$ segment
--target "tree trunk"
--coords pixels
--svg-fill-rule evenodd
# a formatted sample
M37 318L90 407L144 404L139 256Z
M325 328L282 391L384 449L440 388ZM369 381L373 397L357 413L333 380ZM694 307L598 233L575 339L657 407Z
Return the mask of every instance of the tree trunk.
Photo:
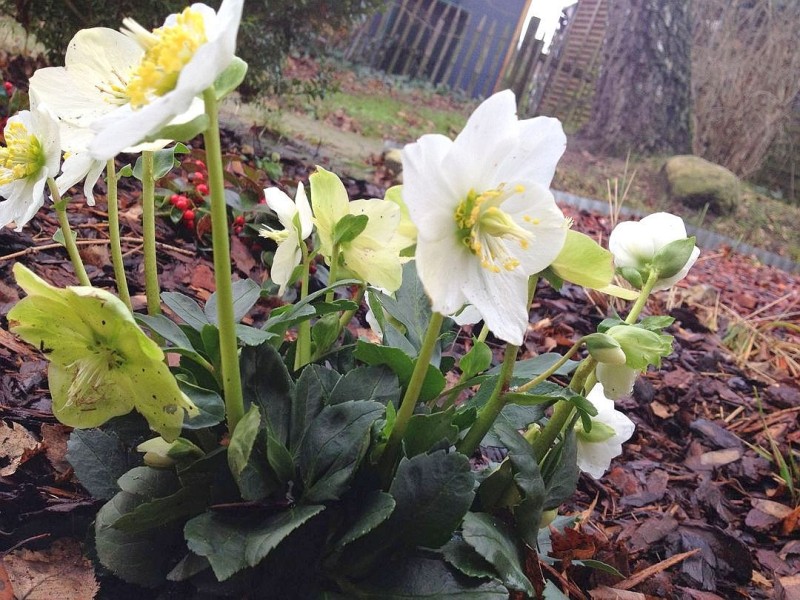
M593 141L597 150L623 156L629 151L645 154L677 154L691 152L690 112L691 100L690 86L691 68L690 56L691 40L690 0L609 0L608 21L601 72L593 105L591 119L582 132Z

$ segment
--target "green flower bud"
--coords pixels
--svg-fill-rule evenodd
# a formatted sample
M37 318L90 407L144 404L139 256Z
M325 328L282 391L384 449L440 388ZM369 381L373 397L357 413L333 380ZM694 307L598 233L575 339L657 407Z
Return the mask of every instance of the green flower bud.
M620 345L626 356L626 366L636 370L643 371L650 365L660 366L661 358L669 355L672 351L672 336L661 334L631 325L619 325L608 329L607 334L615 339Z
M603 363L615 365L621 365L626 363L626 356L620 345L614 338L609 335L601 333L594 333L584 338L587 348L591 356L599 363Z

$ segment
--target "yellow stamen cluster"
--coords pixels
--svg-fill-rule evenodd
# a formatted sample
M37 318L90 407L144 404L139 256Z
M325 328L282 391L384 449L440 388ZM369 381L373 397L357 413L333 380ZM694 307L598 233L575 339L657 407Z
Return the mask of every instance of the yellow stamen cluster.
M192 58L199 47L207 42L204 20L201 12L187 8L176 17L176 24L159 28L150 33L143 31L141 27L131 21L125 22L129 35L133 35L145 48L145 54L138 66L134 71L125 91L133 107L138 108L147 104L151 95L161 96L174 89L181 71Z
M500 208L502 203L514 195L524 193L524 186L516 185L511 193L507 192L503 184L497 188L478 193L472 189L457 207L454 215L459 237L470 252L480 258L482 267L496 273L500 272L501 268L511 272L521 264L509 251L505 241L516 241L522 250L526 250L534 239L532 233L522 227ZM532 218L525 216L525 222L533 222Z
M46 157L40 141L36 136L30 134L23 123L16 121L8 124L5 130L6 147L0 147L0 185L5 185L17 180L26 178L38 172L46 164Z

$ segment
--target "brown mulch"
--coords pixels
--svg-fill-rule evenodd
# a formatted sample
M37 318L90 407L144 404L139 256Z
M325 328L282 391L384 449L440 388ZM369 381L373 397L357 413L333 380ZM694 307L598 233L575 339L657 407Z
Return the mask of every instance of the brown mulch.
M577 496L561 513L582 515L577 532L554 537L554 551L562 561L541 568L575 598L799 598L794 576L800 568L797 497L779 477L777 468L752 448L757 446L771 453L772 443L785 455L800 442L799 335L791 328L800 325L800 277L764 267L743 256L719 251L703 253L690 274L674 291L651 300L649 312L674 316L675 351L659 370L640 378L632 397L619 403L638 426L635 434L603 480L582 477ZM43 209L22 233L0 230L0 554L20 558L20 551L47 551L60 539L82 540L98 506L74 478L64 455L68 430L51 417L44 356L10 335L5 315L21 295L10 272L17 259L57 286L74 284L71 267L61 248L33 251L50 243L57 224L54 215ZM560 294L542 285L537 293L525 349L529 355L567 348L613 310L607 299L567 285ZM204 301L213 290L210 258L187 235L163 220L158 225L160 279L163 290L180 291ZM106 247L105 208L101 199L95 209L73 202L70 217L79 239L97 242L83 247L88 273L95 285L113 289L113 278ZM127 269L134 298L142 305L143 277L137 193L129 188L121 195ZM233 247L238 276L263 280L267 271L238 240ZM610 226L607 217L566 211L575 219L577 229L606 240ZM617 568L626 580L574 564L587 559L600 560ZM100 579L101 589L125 598L125 587L109 575ZM307 176L309 167L286 161L284 180ZM374 182L349 182L352 193L373 196ZM6 448L25 446L16 454ZM0 585L5 573L0 561ZM270 308L256 307L261 315Z

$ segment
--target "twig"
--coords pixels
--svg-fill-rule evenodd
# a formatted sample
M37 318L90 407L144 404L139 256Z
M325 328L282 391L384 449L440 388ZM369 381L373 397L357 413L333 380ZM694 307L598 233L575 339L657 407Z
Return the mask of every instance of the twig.
M638 573L614 585L615 589L629 590L643 582L652 576L663 571L680 562L698 553L701 549L698 548L673 556L658 563L644 569Z
M52 243L39 246L33 246L17 252L2 256L0 256L0 262L44 251L62 248L63 246L57 243ZM160 242L156 242L157 248L173 251L188 256L196 256L195 252ZM79 246L104 245L111 244L109 239L98 239L96 240L82 240L75 242ZM121 241L128 243L141 245L144 240L132 237L120 237Z

